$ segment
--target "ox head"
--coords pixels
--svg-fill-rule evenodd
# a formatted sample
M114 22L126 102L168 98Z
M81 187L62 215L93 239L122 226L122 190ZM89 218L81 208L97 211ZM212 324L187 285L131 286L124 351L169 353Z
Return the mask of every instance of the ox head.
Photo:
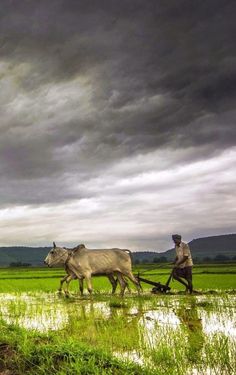
M66 249L59 247L56 246L55 242L53 242L53 247L49 252L47 256L44 261L45 264L49 266L47 267L51 267L55 265L65 264L65 263L68 258L68 252Z

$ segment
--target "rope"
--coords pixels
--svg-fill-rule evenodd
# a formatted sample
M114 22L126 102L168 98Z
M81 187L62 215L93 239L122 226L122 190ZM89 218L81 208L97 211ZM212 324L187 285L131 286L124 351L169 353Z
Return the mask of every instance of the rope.
M57 264L60 260L61 259L63 258L65 254L64 254L60 256L58 260L58 258L53 262L50 264L50 266L54 264ZM65 261L65 263L66 265L68 261L71 255L72 254L68 253L67 258Z
M154 266L149 268L149 269L146 270L141 273L139 271L138 273L140 276L143 275L143 274L156 269L165 268L166 267L166 263L165 265L163 264L159 265L158 265L154 267ZM167 265L172 265L168 263Z

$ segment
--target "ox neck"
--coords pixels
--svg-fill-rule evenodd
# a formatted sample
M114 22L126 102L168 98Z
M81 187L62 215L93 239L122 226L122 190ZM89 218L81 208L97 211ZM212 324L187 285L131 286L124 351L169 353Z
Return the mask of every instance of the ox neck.
M73 252L71 251L67 251L67 258L65 260L65 265L67 266L68 263L73 254Z
M61 250L61 254L60 254L59 258L58 258L51 263L51 265L58 264L67 264L68 259L70 256L70 255L67 250L66 250L62 248L59 250Z

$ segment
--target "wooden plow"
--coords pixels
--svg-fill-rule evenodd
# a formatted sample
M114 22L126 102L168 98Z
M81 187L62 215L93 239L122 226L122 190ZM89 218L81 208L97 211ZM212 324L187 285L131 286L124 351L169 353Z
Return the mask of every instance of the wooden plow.
M149 284L153 286L154 286L151 291L151 293L156 294L161 293L165 293L171 290L171 289L169 286L172 277L173 271L174 270L172 270L170 275L166 283L167 284L162 284L159 282L155 282L144 278L139 276L139 274L135 276L139 283L142 282Z

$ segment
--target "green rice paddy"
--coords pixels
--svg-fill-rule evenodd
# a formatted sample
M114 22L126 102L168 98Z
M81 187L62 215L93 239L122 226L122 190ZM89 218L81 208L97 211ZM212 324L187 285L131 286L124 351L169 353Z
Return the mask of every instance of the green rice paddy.
M48 268L6 268L0 269L0 292L13 292L42 291L46 292L55 291L59 286L59 281L65 274L64 268ZM216 265L198 265L194 267L193 276L194 288L201 291L212 290L222 290L220 291L236 289L236 264L228 264ZM142 277L165 284L168 278L170 271L170 267L166 266L160 268L154 265L145 265L134 268L134 274L140 273ZM111 289L109 281L106 277L93 277L93 285L95 292L109 292ZM170 285L173 291L180 291L184 289L178 282L172 281L171 285ZM75 293L78 288L78 281L72 281L70 289ZM150 290L151 286L143 283L143 288L146 290ZM135 289L130 282L131 289L135 290Z
M232 375L236 373L236 263L227 265L201 265L195 267L193 276L194 288L200 293L193 295L184 295L182 287L176 281L171 283L171 293L166 295L154 295L150 293L152 285L142 284L145 292L139 297L132 286L132 294L126 293L124 298L120 297L118 289L116 297L110 295L111 286L106 277L93 277L94 294L92 298L87 294L82 298L78 293L78 284L76 280L71 282L71 295L69 299L62 294L57 293L60 278L65 275L63 269L56 268L0 269L0 373L5 375L72 374L101 374L212 375ZM138 273L148 279L165 283L171 270L167 267L159 268L154 265L142 265L135 269L133 273Z

